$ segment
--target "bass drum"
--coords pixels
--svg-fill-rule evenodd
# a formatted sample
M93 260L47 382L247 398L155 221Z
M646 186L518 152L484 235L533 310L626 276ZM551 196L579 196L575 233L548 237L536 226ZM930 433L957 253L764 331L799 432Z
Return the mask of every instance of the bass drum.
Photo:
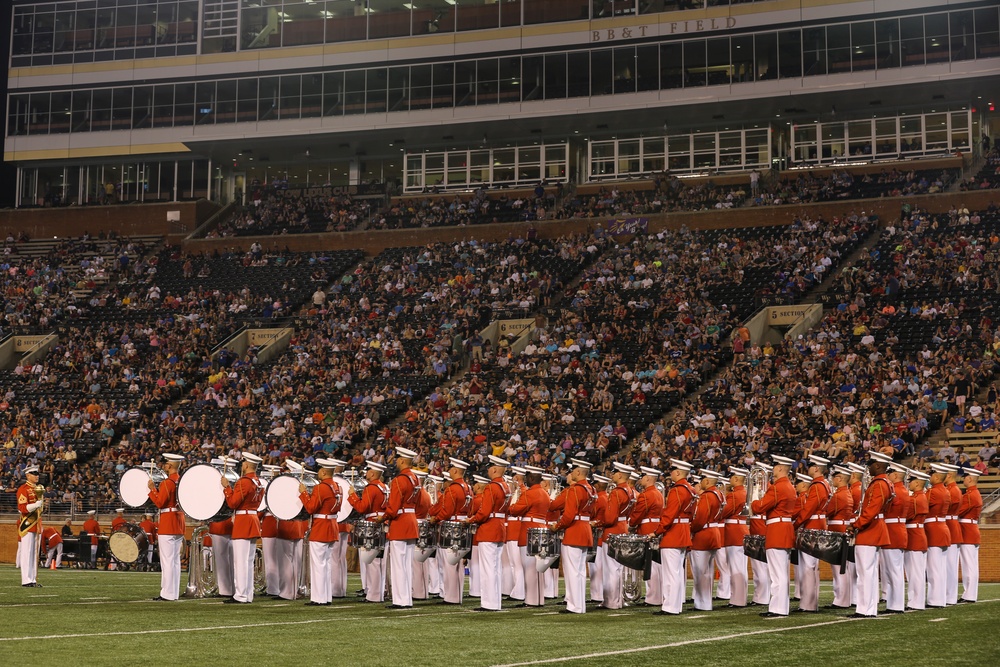
M112 532L108 539L108 546L111 553L118 561L129 564L134 563L146 556L149 545L148 537L139 525L131 523L127 523Z
M128 507L136 509L145 509L154 507L148 496L149 492L148 484L151 479L157 486L168 477L165 472L157 468L150 470L142 468L133 468L125 471L119 481L119 494L123 503Z
M606 538L608 549L608 556L629 569L642 571L645 566L646 552L649 546L648 536L633 534L613 534Z
M341 495L341 506L337 518L338 523L343 523L353 518L356 519L358 515L355 513L353 508L348 501L348 498L353 485L343 477L335 475L331 478L337 484L340 489Z
M795 548L800 552L807 554L832 565L839 566L846 562L849 550L847 534L825 530L801 529L796 533Z
M234 485L238 480L240 475L234 470L228 470L224 473L214 466L206 464L197 464L187 469L180 478L177 493L178 504L186 516L194 520L212 522L221 521L233 516L233 510L227 506L221 482L223 475Z
M310 515L305 509L299 497L299 484L307 486L307 492L311 492L312 488L319 483L315 477L307 476L300 477L292 474L283 474L274 477L267 486L264 502L267 508L277 519L287 521L308 519Z

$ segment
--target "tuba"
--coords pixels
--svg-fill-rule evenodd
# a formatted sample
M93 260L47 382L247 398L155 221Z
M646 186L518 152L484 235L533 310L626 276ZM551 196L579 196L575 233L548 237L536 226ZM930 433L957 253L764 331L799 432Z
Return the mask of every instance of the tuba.
M428 493L431 505L437 504L439 497L439 493L438 482L434 479L432 479L432 475L427 475L424 481L423 486L424 490Z
M207 525L201 525L194 529L189 545L188 562L189 577L187 586L182 597L199 599L211 596L216 592L216 580L214 564L214 553L208 551L204 545L204 538L208 531Z
M766 469L755 466L749 471L745 484L747 493L745 506L740 515L752 518L761 518L753 514L751 507L752 502L759 500L764 496L769 486L770 480L770 473Z
M553 475L552 479L549 482L549 494L550 500L554 501L562 491L562 487L561 480L558 475Z
M639 601L642 597L642 571L628 567L624 567L622 573L622 593L624 603L631 605Z

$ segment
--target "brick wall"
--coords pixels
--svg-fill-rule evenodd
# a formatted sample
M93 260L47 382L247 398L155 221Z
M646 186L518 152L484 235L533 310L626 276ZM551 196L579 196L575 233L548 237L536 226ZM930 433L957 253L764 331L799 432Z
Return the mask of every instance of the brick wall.
M20 210L5 209L0 211L0 232L4 237L10 232L16 236L19 231L26 231L31 238L62 237L79 237L86 231L93 235L103 232L117 231L121 235L132 235L189 233L219 208L217 204L203 200L196 202L182 202L155 204L30 209ZM167 211L180 211L180 220L176 222L167 222Z

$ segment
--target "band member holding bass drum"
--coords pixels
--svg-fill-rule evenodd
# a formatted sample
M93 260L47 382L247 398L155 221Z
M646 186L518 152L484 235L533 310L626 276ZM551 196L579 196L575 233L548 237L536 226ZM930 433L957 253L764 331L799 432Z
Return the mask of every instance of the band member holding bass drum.
M640 535L652 535L657 532L664 504L664 498L658 486L661 471L653 467L640 466L641 477L638 484L641 489L629 520L629 524ZM654 560L650 565L649 578L646 583L646 591L645 602L647 606L660 607L663 603L661 577L661 569L662 565Z
M831 532L846 533L852 528L855 512L853 498L849 485L852 473L850 469L840 466L834 466L832 480L832 494L826 505L827 527ZM854 595L855 583L849 567L833 567L833 602L824 608L837 609L849 609Z
M233 545L234 597L224 603L247 604L253 602L254 588L254 561L256 553L256 541L261 535L261 528L258 513L264 494L264 488L256 473L257 467L262 461L261 457L244 452L242 457L241 476L234 485L224 475L220 479L227 506L234 511Z
M389 497L389 489L381 479L386 468L384 464L368 460L366 475L367 484L359 497L352 485L347 502L363 517L362 521L374 522L385 510ZM383 602L385 591L385 562L382 554L371 554L373 558L367 559L359 552L359 558L362 586L366 601L372 603Z

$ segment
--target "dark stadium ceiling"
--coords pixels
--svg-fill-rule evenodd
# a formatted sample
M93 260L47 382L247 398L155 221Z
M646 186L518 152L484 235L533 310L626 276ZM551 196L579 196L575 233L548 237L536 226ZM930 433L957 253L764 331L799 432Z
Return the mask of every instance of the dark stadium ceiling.
M526 114L508 119L406 127L396 126L371 131L270 137L257 135L241 141L231 139L188 143L193 152L223 162L234 160L242 152L250 151L239 159L245 164L250 156L256 166L344 161L359 155L365 158L397 158L401 151L439 150L490 147L570 139L605 139L610 137L690 132L700 129L708 131L822 121L851 120L869 117L962 108L991 100L1000 90L999 74L975 79L942 80L902 86L840 90L823 93L722 101L707 99L704 103L665 107L645 107L624 111L618 110L533 117Z

